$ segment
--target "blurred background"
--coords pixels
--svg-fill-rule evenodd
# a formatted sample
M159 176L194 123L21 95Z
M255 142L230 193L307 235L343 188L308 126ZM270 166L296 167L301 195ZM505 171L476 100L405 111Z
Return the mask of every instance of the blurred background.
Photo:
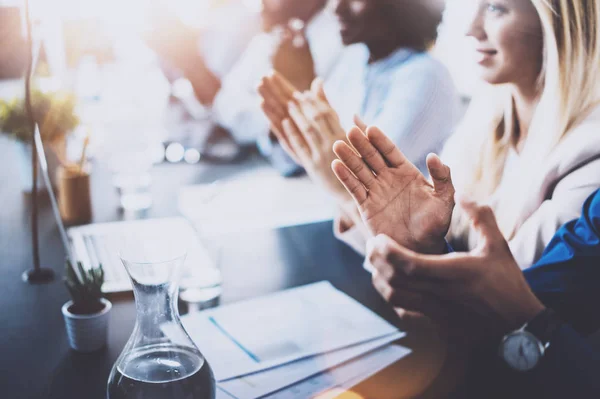
M253 156L267 160L280 175L288 177L303 173L283 152L279 153L268 136L268 122L259 108L259 99L255 91L261 76L279 65L289 70L289 79L293 81L294 61L303 60L302 43L286 48L282 43L281 25L311 40L307 4L299 0L105 0L30 0L35 66L33 84L43 115L54 115L55 130L48 126L44 131L56 131L52 139L44 138L49 150L50 166L96 159L96 167L113 173L112 184L120 192L120 208L137 210L151 208L152 200L147 193L152 182L151 169L155 164L234 164ZM0 0L0 99L3 103L0 118L0 139L10 141L16 148L11 153L19 167L24 192L31 191L28 140L21 125L26 120L22 104L27 53L24 0ZM464 35L466 16L460 0L430 0L445 8L437 42L430 52L447 67L458 90L463 111L475 86L471 50ZM321 23L332 35L319 34L317 41L333 54L340 46L338 20L330 18ZM327 70L345 70L344 57L332 57ZM280 38L273 49L265 49L264 36ZM321 75L322 66L311 45L316 75ZM56 172L50 170L52 180Z

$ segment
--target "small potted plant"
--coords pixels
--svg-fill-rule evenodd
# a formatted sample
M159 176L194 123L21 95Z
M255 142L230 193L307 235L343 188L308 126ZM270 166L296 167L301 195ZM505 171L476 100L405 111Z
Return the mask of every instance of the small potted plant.
M77 263L77 272L70 262L67 262L65 283L72 299L64 304L62 308L67 333L70 346L75 350L83 352L89 352L97 350L105 346L107 339L109 313L112 307L111 302L104 298L101 290L104 280L104 272L101 265L96 268L85 270L80 262Z
M66 138L79 124L79 119L75 113L76 99L72 93L61 91L43 92L39 90L32 90L32 105L35 122L39 125L42 138L48 161L48 171L52 182L54 183L56 169L62 163L66 163ZM31 164L31 149L32 133L24 99L19 97L8 101L0 100L0 132L14 140L18 155L22 178L22 188L24 192L31 192L31 177L32 173Z

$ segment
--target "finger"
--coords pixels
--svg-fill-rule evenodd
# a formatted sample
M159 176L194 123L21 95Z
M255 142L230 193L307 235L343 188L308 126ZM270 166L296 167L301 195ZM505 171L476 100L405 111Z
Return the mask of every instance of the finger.
M452 182L450 168L442 162L440 158L435 154L429 154L426 159L427 167L429 171L435 191L446 196L450 196L453 201L454 195L455 190Z
M302 96L303 98L302 104L306 107L304 112L308 115L310 114L319 128L319 130L323 138L328 137L334 140L341 140L345 139L345 133L339 121L339 118L337 114L326 101L321 100L313 92L307 92Z
M288 136L282 122L279 126L271 125L271 130L277 139L278 142L282 147L290 156L296 163L302 165L300 158L293 148L291 144ZM263 110L266 114L270 111L264 109L263 106Z
M276 78L277 74L273 73L265 78L260 82L264 85L265 91L269 94L271 101L272 101L278 104L278 106L286 110L287 110L287 105L289 101L293 101L293 97L294 91L289 91L283 82L284 78L282 77L279 79Z
M363 159L376 174L380 174L383 170L387 168L387 164L382 156L363 133L357 128L352 128L347 135L349 141Z
M367 200L368 196L368 192L359 180L351 173L344 163L339 160L334 160L332 163L332 169L335 175L355 201L359 206Z
M261 103L261 108L263 112L269 120L274 130L278 130L280 134L282 131L282 123L283 119L281 116L270 104L263 100Z
M353 118L354 123L365 135L368 128L368 127L360 117L356 114L355 114Z
M324 83L322 79L318 77L313 80L313 81L311 85L311 92L315 94L319 100L323 101L324 102L329 106L331 106L324 89Z
M411 291L410 289L399 289L390 285L375 272L372 277L373 285L383 298L394 307L401 308L408 311L421 313L435 320L444 320L446 312L441 300L434 295Z
M376 270L385 273L389 273L388 268L393 268L396 274L408 277L436 279L443 281L455 282L463 279L469 276L471 260L471 256L467 254L452 253L447 255L424 255L416 253L403 247L390 238L384 235L379 235L372 239L371 250L367 255L370 262Z
M482 236L486 241L494 243L497 242L505 242L505 239L498 226L493 210L488 206L484 206L480 205L468 198L457 194L456 196L456 200L465 211L470 218L473 226Z
M299 132L310 149L312 153L317 153L319 150L319 145L321 141L317 126L308 119L295 102L288 102L288 111L290 116L297 127Z
M289 119L285 119L282 123L284 135L288 137L288 142L292 153L296 154L296 156L302 162L297 162L300 164L305 164L306 159L310 158L311 152L308 145L305 141L302 135L297 128L293 122Z
M390 248L381 249L381 247L373 246L373 239L368 241L366 259L371 269L377 271L378 276L389 284L394 287L408 289L417 292L440 294L446 291L447 284L443 280L411 275L412 274L410 269L415 266L402 261L398 262L397 258L392 258Z
M277 140L277 141L292 158L296 163L300 164L299 158L292 148L289 138L285 132L283 126L283 120L277 115L274 112L268 104L263 101L261 104L261 108L271 123L270 127Z
M287 100L284 104L292 100L294 94L297 90L285 77L278 72L274 71L269 77L269 81L273 86L280 94L283 97Z
M262 83L266 81L264 77L257 89L259 94L272 111L280 120L280 121L287 117L287 111L285 103L282 104L279 98L273 92L270 88L268 83Z
M388 284L396 289L409 290L416 293L420 293L426 295L434 295L449 300L454 299L457 290L464 285L460 283L460 280L450 282L446 280L442 280L437 278L432 278L416 276L408 276L397 269L392 267L388 267L384 264L378 264L376 260L375 264L372 264L373 270L377 271L379 278L385 280Z
M330 135L330 129L325 119L325 114L327 109L322 102L316 100L311 92L306 92L301 94L297 92L294 96L299 108L306 118L309 123L315 124L319 134L319 142L321 139L322 135Z
M346 142L338 141L333 145L333 151L338 157L360 181L367 189L373 186L376 181L375 176L365 161L352 150Z
M410 162L398 148L379 128L372 126L366 129L367 138L380 153L388 163L390 165L394 167L399 167L406 163L410 164Z

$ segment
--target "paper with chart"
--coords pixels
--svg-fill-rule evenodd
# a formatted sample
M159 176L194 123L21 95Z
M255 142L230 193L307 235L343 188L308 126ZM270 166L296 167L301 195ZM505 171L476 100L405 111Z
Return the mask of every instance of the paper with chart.
M314 356L296 361L288 364L222 382L218 385L237 399L252 399L260 397L293 385L312 376L328 371L343 363L385 346L403 337L403 333L399 332L388 336L321 355ZM411 351L406 348L407 354Z
M328 282L320 282L258 298L186 316L181 319L187 332L209 361L218 382L289 363L304 358L329 352L399 332L396 328L351 298L336 289Z
M265 395L257 396L253 398L272 399L304 399L317 397L321 399L333 399L380 371L405 357L412 352L408 348L398 345L387 345L383 347L362 355L333 369L312 376L277 391ZM217 399L242 399L227 392L220 383L217 390Z
M194 185L183 187L179 193L178 203L180 212L195 225L202 234L216 234L291 226L330 220L334 217L336 210L335 202L324 190L312 183L308 177L283 178L271 167L248 172L230 179L210 184Z
M304 399L317 397L321 399L331 399L339 397L339 395L348 390L387 367L400 360L410 353L410 349L397 345L387 345L387 346L368 353L324 373L319 374L277 392L262 397L262 399Z

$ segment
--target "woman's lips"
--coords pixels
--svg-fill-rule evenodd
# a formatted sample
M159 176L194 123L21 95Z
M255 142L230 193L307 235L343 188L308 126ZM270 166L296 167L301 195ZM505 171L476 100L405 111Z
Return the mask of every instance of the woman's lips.
M480 64L485 63L489 61L497 54L497 50L485 49L476 49L476 62Z

